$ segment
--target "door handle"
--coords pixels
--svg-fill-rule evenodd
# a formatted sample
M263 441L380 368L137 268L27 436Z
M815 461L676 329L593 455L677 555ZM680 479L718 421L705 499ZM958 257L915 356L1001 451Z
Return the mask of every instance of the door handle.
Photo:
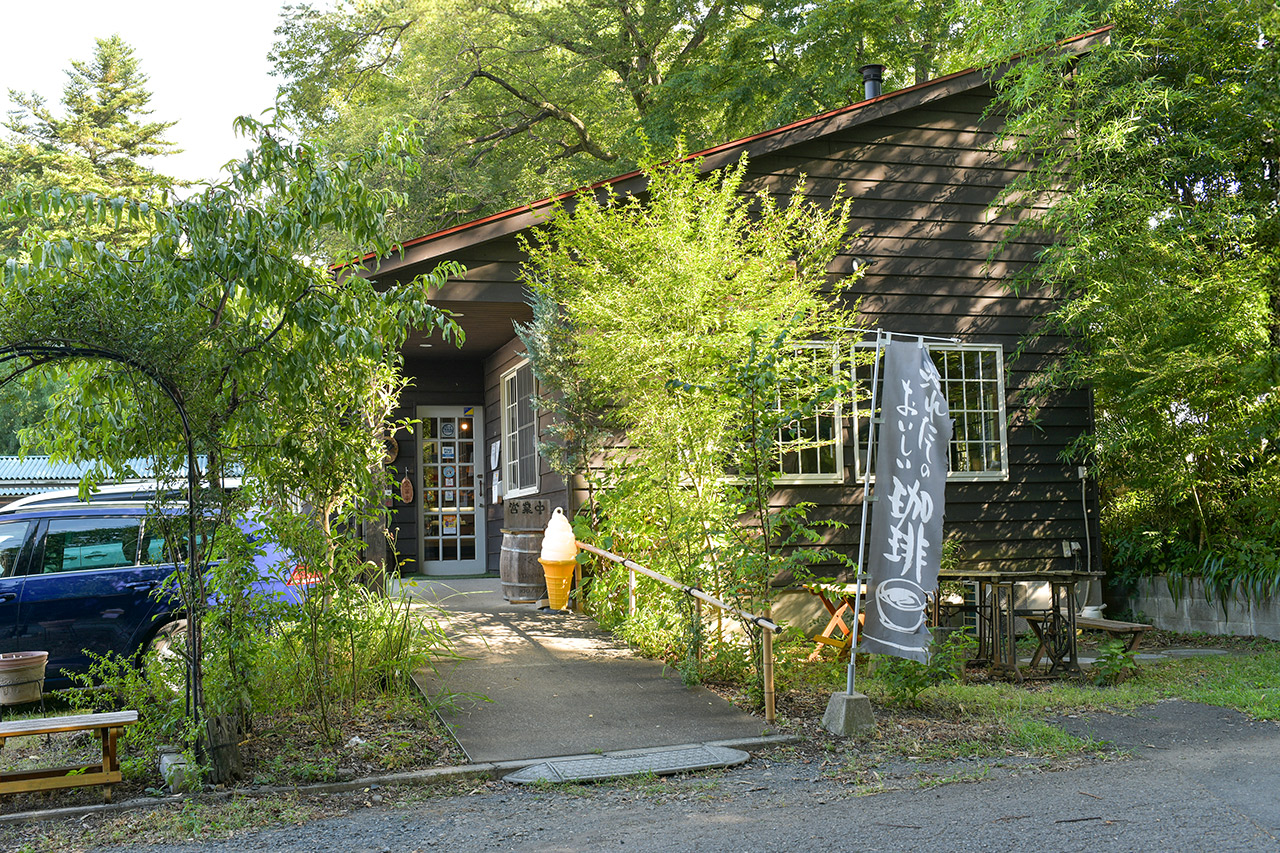
M157 583L153 581L146 582L138 582L126 584L126 588L133 591L142 592L150 591L156 587Z
M13 592L7 592L3 593L0 593L0 603L4 603L13 601L17 599L17 593Z

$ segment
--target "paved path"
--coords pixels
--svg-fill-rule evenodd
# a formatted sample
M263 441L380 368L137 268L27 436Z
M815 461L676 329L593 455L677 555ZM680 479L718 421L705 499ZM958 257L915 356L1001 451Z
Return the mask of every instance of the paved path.
M768 733L761 718L744 713L705 688L684 688L678 674L658 662L640 659L595 626L589 618L571 613L539 611L534 605L509 604L502 598L498 578L423 582L406 590L417 598L441 605L464 659L414 678L433 697L444 687L460 695L455 708L442 714L472 762L507 761L706 742L741 741Z

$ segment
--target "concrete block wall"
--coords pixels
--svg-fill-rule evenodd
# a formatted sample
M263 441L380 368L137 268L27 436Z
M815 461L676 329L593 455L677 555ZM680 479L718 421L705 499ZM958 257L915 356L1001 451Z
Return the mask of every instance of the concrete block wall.
M1197 632L1213 635L1260 636L1280 640L1280 602L1274 601L1252 605L1230 602L1225 609L1220 601L1207 602L1202 584L1197 581L1188 585L1186 597L1176 600L1171 596L1165 578L1143 579L1129 599L1129 608L1136 616L1162 629L1186 633Z

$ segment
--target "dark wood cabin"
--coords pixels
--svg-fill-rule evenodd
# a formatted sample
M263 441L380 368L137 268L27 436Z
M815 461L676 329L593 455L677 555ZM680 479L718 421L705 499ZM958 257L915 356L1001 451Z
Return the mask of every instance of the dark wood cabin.
M1019 392L1068 346L1061 339L1043 338L1021 349L1052 301L1047 293L1009 291L1008 279L1034 259L1042 244L1025 238L999 248L1012 220L994 215L989 205L1021 169L1004 161L998 149L999 115L990 115L992 69L961 72L698 153L705 171L750 158L745 192L763 188L784 196L804 174L812 201L830 200L841 182L854 200L851 239L829 269L832 276L845 276L858 264L866 267L850 298L859 299L862 325L905 334L955 338L958 345L932 346L950 393L956 426L947 491L946 535L961 542L963 562L1011 571L1079 567L1096 540L1093 490L1063 458L1064 448L1090 426L1090 398L1082 391L1040 400L1034 423ZM414 332L406 345L407 371L414 383L404 396L401 414L423 419L412 435L402 432L392 467L413 486L411 502L395 499L390 521L403 572L448 575L497 573L504 528L540 528L552 506L569 506L565 483L530 452L533 442L532 377L511 324L532 317L518 274L524 257L516 237L544 221L555 199L547 199L409 241L400 255L383 259L372 274L382 282L405 280L450 259L466 267L465 279L451 281L433 296L438 304L457 313L467 339L461 350ZM839 544L856 557L862 490L858 474L857 415L846 411L841 425L843 466L782 487L782 497L816 502L821 513L850 523ZM620 193L644 193L644 176L633 173L605 182ZM1099 31L1059 47L1080 54L1107 35ZM501 480L505 494L495 500L494 480Z

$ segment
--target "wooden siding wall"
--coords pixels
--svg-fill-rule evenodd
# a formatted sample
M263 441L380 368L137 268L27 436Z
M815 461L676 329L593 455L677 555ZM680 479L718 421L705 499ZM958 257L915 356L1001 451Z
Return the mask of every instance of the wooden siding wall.
M501 406L502 392L501 381L503 374L515 368L526 356L523 344L518 339L514 339L484 362L485 456L487 469L488 447L490 443L501 439L502 410ZM503 504L487 500L486 524L488 564L490 572L496 572L499 565L505 509ZM551 471L544 459L540 456L538 462L539 489L536 498L548 502L552 508L558 506L569 512L568 495L563 478ZM538 430L540 435L550 421L550 416L543 412L538 412ZM505 465L507 451L504 446L501 457L501 465ZM487 482L488 494L492 496L492 483ZM487 472L487 478L493 475Z
M946 514L947 535L961 541L963 560L996 568L1028 570L1065 567L1061 541L1085 542L1085 521L1076 467L1059 461L1061 452L1089 423L1088 395L1080 392L1043 400L1035 425L1016 402L1033 374L1066 349L1062 339L1037 340L1015 363L1010 359L1052 303L1044 293L1012 295L1002 282L1033 258L1043 244L1022 238L991 258L1012 221L993 217L987 207L1021 169L1006 164L994 148L999 119L983 118L990 92L952 97L750 162L747 189L786 198L802 174L811 200L830 205L840 184L853 199L850 241L829 271L844 277L859 263L867 272L852 288L864 325L897 332L957 337L964 343L1004 345L1008 412L1012 421L1008 434L1009 481L948 482ZM853 482L853 448L846 452L848 485L793 489L789 497L817 502L823 515L850 525L832 541L856 559L862 492Z
M408 357L404 368L412 383L402 394L399 406L393 415L394 419L415 418L418 405L478 405L483 397L483 365L478 361L457 360L431 361ZM413 502L406 504L397 497L393 497L388 526L394 535L396 555L402 573L415 574L421 571L418 561L418 532L417 509L422 494L415 494ZM397 459L388 467L397 483L408 472L411 481L416 481L418 458L416 432L402 429L396 436L398 447Z

